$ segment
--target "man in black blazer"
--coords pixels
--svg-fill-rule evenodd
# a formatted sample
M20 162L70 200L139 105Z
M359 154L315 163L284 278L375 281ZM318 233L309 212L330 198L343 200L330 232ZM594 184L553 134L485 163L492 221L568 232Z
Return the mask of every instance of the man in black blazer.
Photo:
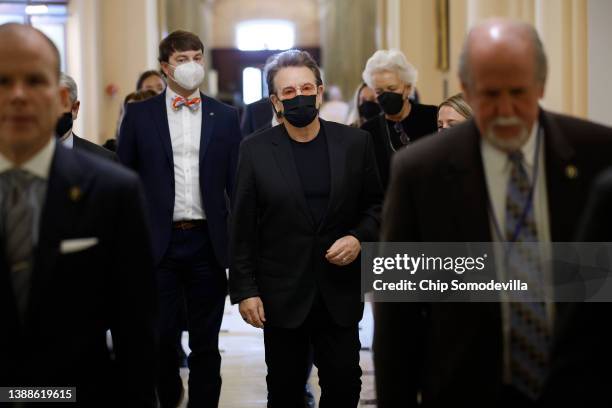
M72 77L62 73L60 79L60 86L68 91L69 95L69 100L64 112L58 121L56 128L56 135L65 147L79 149L86 151L90 153L113 161L118 162L117 154L103 147L77 136L73 130L73 122L77 119L80 107L80 102L78 98L78 89L76 83Z
M233 303L240 303L240 313L249 324L264 329L269 407L303 407L303 390L311 343L322 389L320 407L356 407L359 401L360 383L358 323L363 311L360 292L360 242L377 240L382 191L369 135L365 132L317 118L323 89L318 67L307 52L293 50L278 54L268 67L268 84L276 111L282 114L282 124L250 136L242 143L235 192L231 226L230 296Z
M228 200L232 193L241 134L236 110L201 93L198 88L204 79L203 44L195 34L183 31L174 31L160 43L159 62L169 84L163 93L140 103L128 104L121 128L117 155L121 162L138 173L144 185L153 238L154 255L160 296L160 399L163 407L176 407L183 392L177 343L182 330L177 314L183 305L183 293L186 300L190 350L189 363L189 405L195 407L217 407L221 388L220 366L221 358L218 347L218 339L227 291L227 232Z
M271 103L269 98L265 97L253 103L246 105L242 116L241 127L242 136L245 137L259 130L271 127L273 119L273 112Z
M144 201L137 176L115 164L61 146L53 136L56 123L69 94L59 86L59 53L51 41L36 29L18 24L0 25L0 146L0 326L0 385L14 387L76 387L76 404L65 404L87 407L133 406L138 407L155 407L155 289L149 233L143 213ZM107 345L106 332L111 329L114 359Z
M523 153L522 165L534 186L530 214L534 214L538 241L572 241L591 181L600 170L612 163L612 130L599 125L542 110L537 103L543 94L546 75L546 57L536 32L530 25L494 19L471 30L462 55L460 74L465 97L474 110L474 119L443 133L416 143L396 156L383 215L382 240L402 242L473 242L510 241L500 234L511 164L507 153ZM534 378L533 383L542 386L534 393L526 393L515 385L522 379L515 369L514 327L508 316L508 303L453 304L443 303L376 303L374 351L378 400L378 407L415 407L420 404L430 407L466 406L522 407L527 406L610 406L610 337L602 326L609 320L610 308L605 304L554 303L554 299L546 299L546 323L550 332L544 378Z

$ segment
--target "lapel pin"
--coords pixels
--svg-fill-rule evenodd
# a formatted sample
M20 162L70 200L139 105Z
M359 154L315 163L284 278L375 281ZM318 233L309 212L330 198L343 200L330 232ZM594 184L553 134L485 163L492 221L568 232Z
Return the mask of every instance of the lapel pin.
M209 114L210 116L214 116L214 112L210 112Z
M566 166L565 171L567 178L572 179L576 179L578 176L578 170L576 166L571 164Z
M79 201L82 195L82 192L80 188L76 186L74 186L70 188L69 192L69 196L72 201L75 202Z

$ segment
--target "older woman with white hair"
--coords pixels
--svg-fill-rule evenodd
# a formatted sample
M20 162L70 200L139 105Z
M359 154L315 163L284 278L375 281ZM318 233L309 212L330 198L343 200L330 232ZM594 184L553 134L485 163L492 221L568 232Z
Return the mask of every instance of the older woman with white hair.
M368 60L362 75L365 83L374 90L379 104L384 113L364 123L361 128L368 131L372 136L377 162L382 183L386 187L389 180L389 171L391 156L396 151L424 136L437 132L437 106L417 104L408 99L415 90L418 73L414 66L407 61L403 53L397 50L378 50Z

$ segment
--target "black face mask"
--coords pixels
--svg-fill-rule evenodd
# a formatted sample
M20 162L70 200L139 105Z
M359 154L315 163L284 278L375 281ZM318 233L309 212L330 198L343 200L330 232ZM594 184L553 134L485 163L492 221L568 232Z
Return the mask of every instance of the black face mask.
M371 101L364 101L358 108L359 116L366 120L368 120L378 115L381 111L380 105L378 103Z
M399 93L391 92L382 92L377 98L378 101L382 109L386 114L390 115L394 115L398 114L401 110L404 103L404 99L403 94Z
M64 136L73 126L72 112L65 112L59 119L56 125L56 137L60 138Z
M298 95L293 98L281 101L284 108L282 116L292 125L299 128L307 126L317 117L318 111L316 107L316 95Z

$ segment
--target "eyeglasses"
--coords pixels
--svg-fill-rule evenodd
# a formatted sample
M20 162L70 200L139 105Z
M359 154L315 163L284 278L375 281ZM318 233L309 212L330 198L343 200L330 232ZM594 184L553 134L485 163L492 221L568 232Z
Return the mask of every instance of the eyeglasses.
M298 90L302 95L313 95L317 93L317 86L312 83L305 83L300 86L290 86L282 88L280 94L284 99L290 99L294 97L298 94Z

